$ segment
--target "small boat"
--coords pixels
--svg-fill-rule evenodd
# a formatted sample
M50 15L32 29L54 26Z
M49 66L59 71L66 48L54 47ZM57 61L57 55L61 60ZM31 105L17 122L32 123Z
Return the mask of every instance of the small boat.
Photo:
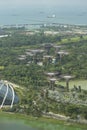
M56 16L54 13L52 16L48 16L48 18L55 18Z

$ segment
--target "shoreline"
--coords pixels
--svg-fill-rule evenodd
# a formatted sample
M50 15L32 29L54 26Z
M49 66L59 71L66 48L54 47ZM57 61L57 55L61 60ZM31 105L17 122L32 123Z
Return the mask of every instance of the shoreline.
M15 27L15 28L22 27L26 27L33 26L33 27L37 26L41 27L39 26L45 26L43 27L48 26L72 26L70 27L77 26L84 26L82 27L87 26L87 24L77 24L63 23L54 22L56 23L52 22L53 23L48 22L50 23L46 22L42 23L37 22L39 23L25 23L15 24L17 23L13 24L0 24L0 28L4 28L8 27L6 28Z
M62 114L57 114L50 112L48 113L43 113L43 117L45 117L58 120L65 121L68 123L72 123L83 124L87 125L87 120L83 119L85 120L81 119L72 119L68 116L60 115Z
M80 128L82 130L82 129L86 129L87 128L87 124L82 124L79 122L78 124L78 122L63 120L59 120L54 118L53 120L53 118L45 117L41 116L43 117L34 117L29 115L17 113L13 113L1 112L0 110L0 118L4 119L13 120L23 121L26 123L24 124L29 124L29 122L32 122L32 127L34 122L34 125L35 123L37 128L38 124L42 123L41 124L43 123L55 125L59 125L58 124L62 126L62 125L65 126L70 126L74 128Z

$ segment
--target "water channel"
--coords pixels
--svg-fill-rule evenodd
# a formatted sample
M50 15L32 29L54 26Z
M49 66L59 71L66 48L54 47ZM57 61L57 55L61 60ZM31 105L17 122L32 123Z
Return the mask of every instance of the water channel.
M1 120L1 117L0 120L0 130L39 130L37 129L31 128L30 126L24 123L24 121L21 121L17 120L19 121L14 120L4 119Z
M27 123L26 124L24 120L20 120L16 119L18 120L14 119L2 118L0 118L0 130L82 130L84 129L80 128L73 126L75 127L71 126L62 124L55 124L44 122L30 121ZM34 125L31 125L32 124ZM31 127L32 126L34 127Z

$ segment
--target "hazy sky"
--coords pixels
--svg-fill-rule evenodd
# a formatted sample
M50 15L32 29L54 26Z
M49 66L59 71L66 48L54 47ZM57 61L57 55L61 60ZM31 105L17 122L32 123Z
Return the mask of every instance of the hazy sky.
M16 6L32 6L30 5L34 6L36 5L36 6L40 5L47 6L55 6L53 5L60 6L87 6L87 0L0 0L0 7L4 7L3 8L6 6L10 6L8 7L13 6L11 7Z

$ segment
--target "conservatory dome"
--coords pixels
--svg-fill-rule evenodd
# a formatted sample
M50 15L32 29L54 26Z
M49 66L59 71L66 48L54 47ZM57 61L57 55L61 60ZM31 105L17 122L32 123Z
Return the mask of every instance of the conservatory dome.
M19 101L18 95L16 93L12 85L10 85L10 84L3 81L0 81L0 108L1 108L6 105L10 105L8 106L13 107L13 105L18 103Z

